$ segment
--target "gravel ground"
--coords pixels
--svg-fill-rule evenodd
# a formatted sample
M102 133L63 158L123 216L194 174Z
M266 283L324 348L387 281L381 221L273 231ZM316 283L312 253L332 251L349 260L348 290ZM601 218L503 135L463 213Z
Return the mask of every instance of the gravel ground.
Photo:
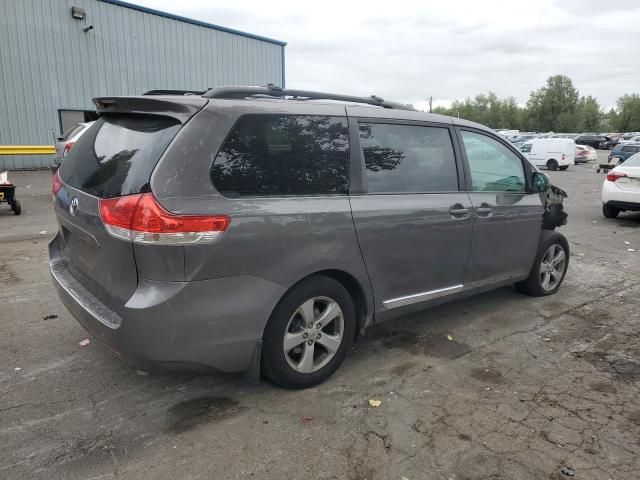
M267 382L251 387L241 375L140 375L96 342L79 346L88 336L59 302L49 281L46 247L56 228L50 205L50 174L44 171L11 173L23 205L23 215L15 218L4 205L0 207L0 419L0 478L246 479L446 479L625 479L640 478L640 214L623 214L618 220L605 220L600 211L601 176L589 164L550 174L555 184L568 191L569 224L561 229L571 242L571 264L563 287L554 297L532 299L506 288L371 327L330 381L305 391L285 391ZM380 407L370 407L369 399L381 400Z

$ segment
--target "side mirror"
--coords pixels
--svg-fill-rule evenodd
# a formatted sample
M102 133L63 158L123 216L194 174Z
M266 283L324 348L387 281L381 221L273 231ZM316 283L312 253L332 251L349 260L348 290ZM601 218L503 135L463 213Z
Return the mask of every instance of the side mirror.
M534 192L544 192L548 190L550 183L548 177L544 173L538 172L534 172L532 179L532 187Z

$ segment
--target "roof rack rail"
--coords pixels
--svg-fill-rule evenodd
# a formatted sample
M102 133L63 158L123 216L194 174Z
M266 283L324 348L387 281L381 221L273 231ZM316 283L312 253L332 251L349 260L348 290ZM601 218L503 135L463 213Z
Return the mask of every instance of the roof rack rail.
M158 89L154 90L150 90L143 93L144 96L151 95L194 95L201 96L208 91L206 90L197 91L195 90L185 90L163 89Z
M265 86L223 86L210 89L202 95L206 98L231 99L241 99L249 97L273 97L277 98L292 97L298 100L314 100L318 99L327 100L333 100L367 104L391 109L408 110L416 110L409 105L396 102L386 101L378 96L362 97L293 89L285 89L272 84Z

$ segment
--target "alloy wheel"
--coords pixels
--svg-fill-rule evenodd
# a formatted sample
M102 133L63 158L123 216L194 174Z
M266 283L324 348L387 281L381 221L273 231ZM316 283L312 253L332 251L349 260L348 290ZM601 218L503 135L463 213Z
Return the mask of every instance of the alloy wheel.
M540 277L541 287L546 291L552 291L558 286L562 279L565 270L566 260L566 254L562 245L556 243L549 247L543 256L540 268Z
M298 372L307 374L315 372L325 366L335 355L342 343L344 334L344 319L342 310L336 301L327 297L314 297L304 302L296 310L290 319L285 330L283 345L284 354L287 362L292 368Z

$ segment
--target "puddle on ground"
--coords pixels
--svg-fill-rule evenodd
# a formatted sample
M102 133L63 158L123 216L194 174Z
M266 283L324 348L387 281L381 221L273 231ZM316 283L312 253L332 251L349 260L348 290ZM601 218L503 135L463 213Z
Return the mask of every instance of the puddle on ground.
M463 356L471 351L471 347L467 344L447 339L446 335L441 333L437 334L425 334L424 336L414 332L406 331L390 330L377 333L376 336L382 338L381 345L387 348L401 348L413 354L419 354L446 359L454 359Z
M395 376L401 376L413 368L418 366L420 364L416 362L405 362L391 368L390 373Z
M0 263L0 283L6 286L16 285L20 283L21 279L6 263Z
M243 409L236 400L222 396L204 396L180 402L174 405L168 409L168 417L167 426L164 432L177 434L185 432L203 424L211 423L223 420L236 415Z
M504 378L501 372L493 369L487 368L475 368L471 370L471 377L475 379L483 382L497 384L504 383Z
M640 363L611 354L604 352L597 352L583 352L576 355L587 361L601 371L613 374L613 379L620 381L625 381L636 382L640 381Z
M613 394L617 393L617 389L616 388L612 383L604 382L593 382L589 384L589 388L592 390L597 391L603 393L609 393Z

